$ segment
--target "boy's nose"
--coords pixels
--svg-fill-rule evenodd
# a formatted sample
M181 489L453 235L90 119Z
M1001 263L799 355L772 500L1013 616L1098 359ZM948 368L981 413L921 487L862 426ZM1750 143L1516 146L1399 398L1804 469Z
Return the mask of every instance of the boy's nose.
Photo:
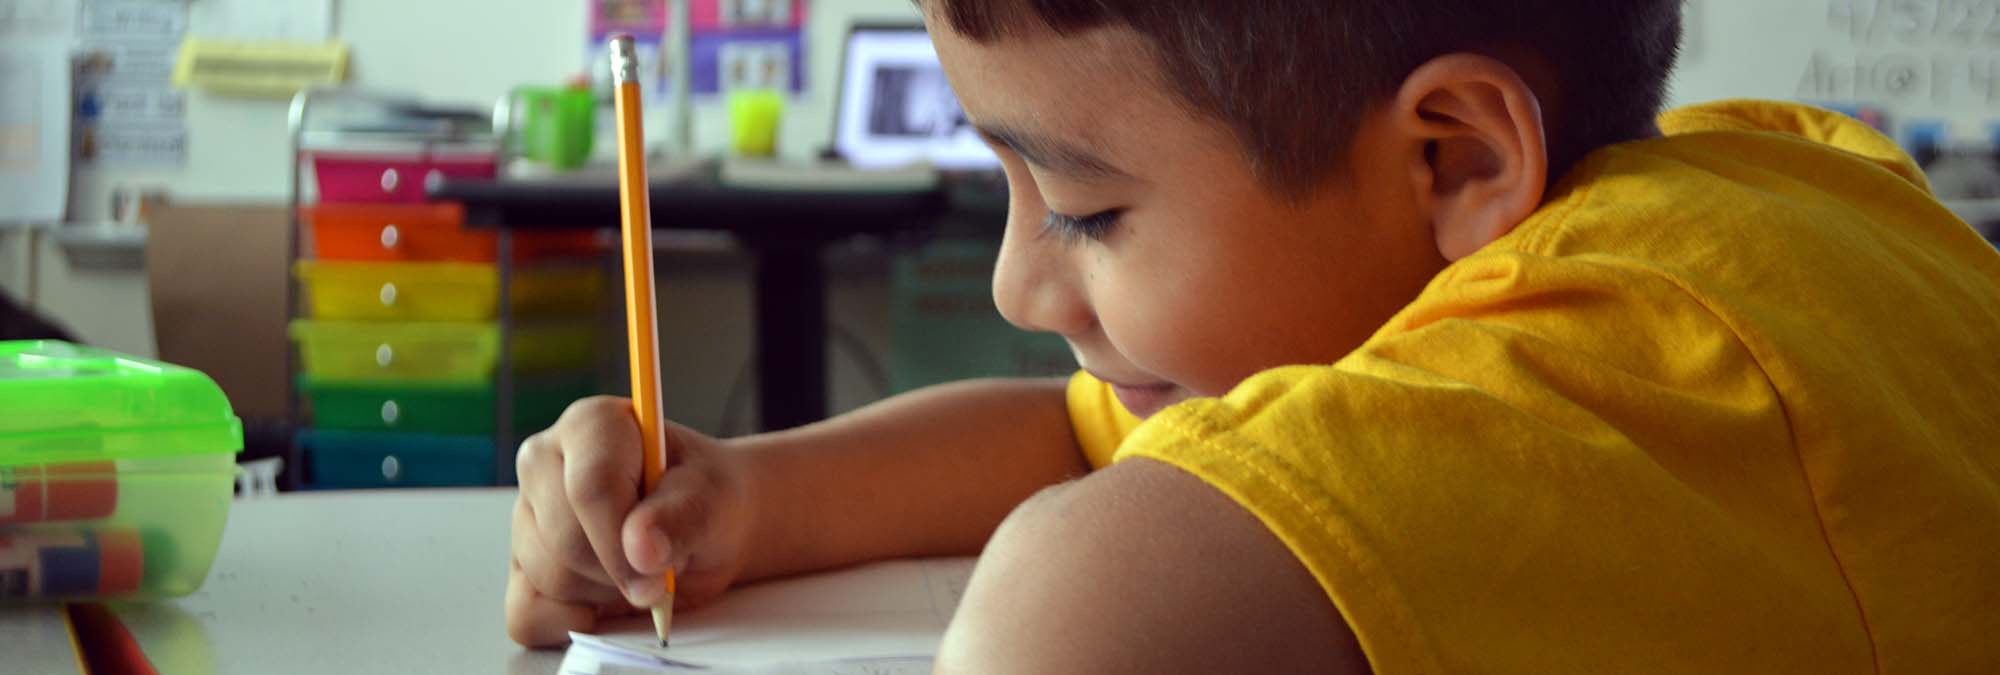
M1055 333L1072 338L1084 335L1095 326L1095 318L1078 282L1069 250L1058 238L1038 236L1039 224L1024 226L1010 221L996 265L993 283L994 301L1002 316L1012 324L1025 330Z

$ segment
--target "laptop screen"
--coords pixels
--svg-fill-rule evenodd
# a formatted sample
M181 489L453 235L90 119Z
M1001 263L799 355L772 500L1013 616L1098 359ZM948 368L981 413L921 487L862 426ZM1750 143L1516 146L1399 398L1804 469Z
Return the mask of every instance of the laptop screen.
M999 169L1000 161L969 125L945 77L928 34L919 26L901 27L857 27L847 36L835 135L835 149L848 161L859 168L888 168L926 161L944 170Z

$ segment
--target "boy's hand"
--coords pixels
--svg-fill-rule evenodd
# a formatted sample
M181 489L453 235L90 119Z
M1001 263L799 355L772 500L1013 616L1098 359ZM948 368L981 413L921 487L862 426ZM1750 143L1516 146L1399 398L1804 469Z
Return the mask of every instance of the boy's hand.
M642 476L638 426L629 399L596 396L571 405L552 428L526 439L516 456L520 491L513 516L510 572L506 602L506 624L510 637L525 646L555 646L567 642L567 630L591 631L600 618L630 614L652 605L665 593L663 575L670 567L678 571L676 606L695 606L724 592L742 569L752 509L739 459L722 450L721 442L668 422L666 444L670 467L653 493L640 500Z

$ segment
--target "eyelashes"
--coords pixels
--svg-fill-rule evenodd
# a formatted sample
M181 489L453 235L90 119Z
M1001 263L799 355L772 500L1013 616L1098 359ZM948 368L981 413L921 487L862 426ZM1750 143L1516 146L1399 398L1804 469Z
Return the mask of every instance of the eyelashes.
M1093 241L1100 241L1109 236L1117 224L1123 211L1118 209L1114 209L1083 216L1072 216L1050 211L1044 219L1044 228L1045 232L1055 235L1070 243L1085 239Z

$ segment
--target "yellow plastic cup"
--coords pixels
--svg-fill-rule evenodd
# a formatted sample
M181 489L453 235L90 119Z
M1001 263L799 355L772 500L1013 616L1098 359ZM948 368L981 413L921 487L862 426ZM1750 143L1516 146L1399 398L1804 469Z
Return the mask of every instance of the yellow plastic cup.
M729 93L727 102L731 125L732 149L737 155L755 157L767 157L775 154L779 123L782 118L785 102L781 92L774 90L740 90Z

